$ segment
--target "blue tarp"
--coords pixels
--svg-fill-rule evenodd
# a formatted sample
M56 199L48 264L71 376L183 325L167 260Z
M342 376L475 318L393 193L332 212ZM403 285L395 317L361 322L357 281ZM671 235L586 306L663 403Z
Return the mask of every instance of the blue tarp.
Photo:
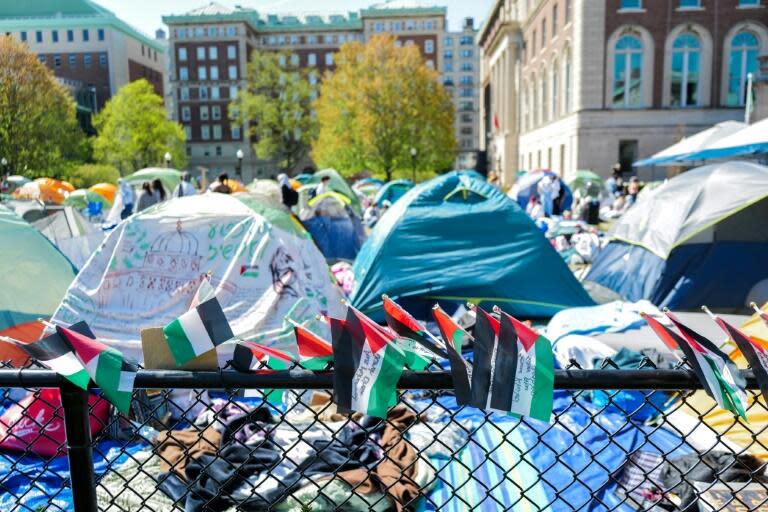
M387 294L398 300L420 299L433 304L435 300L461 302L469 300L488 305L497 304L511 313L525 317L549 317L563 308L592 305L592 301L541 232L517 205L492 185L457 172L451 172L415 187L383 215L358 255L353 268L357 283L351 299L355 306L376 317L381 315L381 294Z
M317 216L302 222L320 250L327 259L343 259L354 260L364 241L364 232L361 222L357 217L339 218L334 218L322 216Z

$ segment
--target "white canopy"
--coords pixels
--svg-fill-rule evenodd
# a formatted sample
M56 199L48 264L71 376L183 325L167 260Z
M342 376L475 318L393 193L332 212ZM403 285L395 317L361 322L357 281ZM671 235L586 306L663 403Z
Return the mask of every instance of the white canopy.
M712 142L701 150L686 157L686 160L699 160L751 155L762 153L768 153L768 119L763 120L752 124L728 136Z
M742 130L748 126L744 123L735 121L726 121L717 124L707 129L685 138L648 158L634 163L635 167L658 165L675 165L679 164L681 158L693 153L697 153L726 138Z

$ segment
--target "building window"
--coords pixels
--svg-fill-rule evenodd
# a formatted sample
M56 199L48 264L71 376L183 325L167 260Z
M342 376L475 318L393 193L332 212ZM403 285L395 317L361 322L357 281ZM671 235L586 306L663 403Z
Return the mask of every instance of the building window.
M41 31L36 31L36 42L38 43L42 43L43 41L43 32Z
M671 78L671 106L678 107L695 106L699 104L699 87L701 44L697 36L691 33L683 33L675 39L673 44Z
M213 139L216 140L221 140L222 138L222 129L221 125L213 125ZM220 146L219 149L219 155L220 157Z
M188 60L187 48L181 46L178 50L178 55L179 61L184 62Z
M199 99L205 100L209 99L209 95L208 88L206 87L200 87L198 91Z
M208 125L201 125L201 139L204 140L210 140L210 126Z
M424 49L426 54L433 54L434 52L434 41L430 39L431 40L426 40L424 44Z
M453 51L451 50L445 50L444 53L444 59L448 60L453 59Z
M99 54L99 66L102 68L106 68L108 64L108 59L107 54L103 52Z
M203 27L196 27L194 30L194 36L198 38L204 37L206 33L205 28Z
M553 37L557 34L558 26L558 4L553 5L552 16L552 33Z
M237 34L237 27L233 26L229 26L227 29L227 34L230 36L236 36Z
M190 121L191 119L191 110L189 106L183 106L181 110L181 115L182 121Z
M461 57L464 58L472 58L473 56L473 50L470 50L466 49L461 51Z
M620 5L620 9L641 9L642 7L642 0L621 0Z
M26 42L27 40L27 32L25 31L21 31L20 34L20 39L22 42Z
M568 114L572 108L572 94L571 65L570 52L567 51L564 58L563 70L564 92L563 111Z
M623 173L628 173L632 172L632 164L639 158L638 144L638 140L619 140L619 163Z
M231 134L231 138L234 140L239 140L241 137L241 130L239 126L233 125L230 128Z
M145 56L145 47L142 43L141 48L141 52L142 56Z
M92 67L92 55L90 54L85 54L83 58L84 66L87 69Z
M180 67L179 70L179 80L185 81L189 79L188 68L186 67Z
M73 42L74 40L74 31L72 30L67 30L67 42Z
M428 68L433 69L435 68L435 64L433 59L427 59L425 63Z
M199 107L200 120L205 121L209 120L209 107L204 105Z
M213 120L220 120L221 118L221 107L217 105L211 107L211 115Z
M97 39L100 41L104 41L105 39L105 33L104 29L98 29L97 32Z
M207 68L204 66L199 66L197 72L197 76L198 80L207 80Z
M218 50L216 46L212 46L208 48L208 56L210 60L214 60L218 59Z
M333 53L326 53L325 56L325 65L328 66L333 66L334 62L334 58Z
M83 41L85 42L89 41L89 30L87 29L83 29L82 34Z
M452 46L453 44L453 38L449 36L446 36L444 39L444 46Z
M473 45L475 39L471 36L462 36L460 40L460 45L466 46L469 45Z
M548 97L550 92L548 88L548 84L547 80L546 71L542 70L542 74L540 86L541 102L541 112L540 117L543 123L548 122L550 115Z
M46 56L43 54L39 54L38 57L39 62L45 64L46 62Z
M546 18L543 18L541 24L541 45L542 49L546 46L547 38L547 29Z
M613 87L613 97L612 104L614 108L622 108L639 107L642 103L642 70L643 48L641 40L635 36L625 35L618 40L615 46Z
M679 7L682 8L696 8L700 7L700 0L679 0Z
M230 65L228 68L228 78L231 80L236 80L238 75L237 70L237 66L235 65Z
M220 99L220 89L218 86L215 86L211 87L210 95L211 99L217 100Z
M237 86L230 86L229 89L229 99L235 99L237 96L238 90Z
M237 53L236 46L234 45L229 45L227 48L227 58L231 60L237 58Z
M742 106L745 104L746 96L747 77L750 72L755 76L758 70L758 60L759 46L757 37L753 34L749 32L740 32L732 38L729 60L728 85L728 91L726 102L727 106Z
M299 66L299 55L297 54L292 54L290 58L291 65L295 67Z
M211 66L210 71L210 79L213 80L218 80L219 78L219 71L217 66Z
M205 60L206 53L205 49L206 48L201 46L196 49L197 60Z
M54 43L58 43L59 41L59 35L57 30L52 30L51 34L52 36L52 42Z
M756 7L760 5L760 0L739 0L739 7Z
M191 140L192 136L192 131L191 126L187 125L184 125L184 129L185 135L186 140Z
M565 22L566 24L570 22L572 18L572 0L566 0L565 17Z
M184 101L188 101L190 98L189 89L190 88L185 86L180 88L180 99Z
M475 82L472 75L464 75L460 77L460 83L463 85L471 85Z
M218 157L222 156L222 147L220 146L216 146L215 149L215 153ZM214 138L216 138L215 133L216 135L216 127L214 127ZM219 128L219 133L220 131L220 126ZM221 138L219 135L219 139Z
M70 68L75 68L77 62L76 55L72 54L71 53L68 57L68 64Z
M444 72L453 72L454 69L453 64L452 62L445 62L444 67Z
M308 66L312 66L312 67L316 66L316 54L314 53L310 53L309 55L308 53L307 60Z
M55 54L53 55L54 67L56 68L60 68L62 64L62 61L61 54Z
M531 42L531 56L535 55L536 51L537 33L538 32L534 29L532 33Z
M551 109L552 113L552 118L557 118L559 113L559 87L558 64L556 60L552 65L551 76L551 99L552 105Z
M460 67L460 71L465 72L469 72L473 71L473 64L469 62L463 62Z

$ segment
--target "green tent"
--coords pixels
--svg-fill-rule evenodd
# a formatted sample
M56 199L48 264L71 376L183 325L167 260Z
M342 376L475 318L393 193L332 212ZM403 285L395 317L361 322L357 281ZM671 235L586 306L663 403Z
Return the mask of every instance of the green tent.
M356 213L360 216L362 216L362 209L360 203L359 198L352 188L342 176L335 169L326 169L313 174L309 184L319 184L324 176L330 177L330 187L331 189L348 197L351 201L351 206Z
M583 196L587 191L587 187L590 183L595 189L603 190L605 186L605 182L603 178L591 170L577 170L574 177L568 182L568 184L574 194L579 190Z
M125 177L125 180L132 185L139 186L144 182L151 182L156 179L159 179L168 194L172 194L175 189L181 181L182 172L174 169L166 168L145 168Z
M49 317L54 311L76 274L76 270L63 254L35 228L8 209L0 204L0 245L2 252L0 259L0 274L2 278L0 289L0 331L13 326L33 321L42 317Z
M487 182L456 172L450 172L416 186L391 207L377 224L356 259L353 267L356 283L351 299L352 304L367 313L381 318L383 293L405 302L426 313L434 302L461 303L468 301L487 307L497 304L511 313L525 317L548 317L564 308L592 305L591 299L541 232L517 204Z
M83 209L87 208L89 203L99 203L103 204L103 210L106 212L111 206L110 202L100 194L86 189L79 189L70 193L64 201L64 206L71 206L79 209Z

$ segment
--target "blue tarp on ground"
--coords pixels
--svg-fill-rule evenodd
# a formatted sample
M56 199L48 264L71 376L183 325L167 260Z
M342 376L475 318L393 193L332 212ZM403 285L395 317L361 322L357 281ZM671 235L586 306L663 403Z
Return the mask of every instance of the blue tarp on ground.
M525 317L548 317L565 308L592 305L592 301L556 252L522 209L492 185L457 172L451 172L415 187L383 215L358 255L353 268L356 284L351 300L353 304L375 318L382 316L381 294L387 294L398 300L450 301L459 302L470 301L488 305L497 304L513 314Z

